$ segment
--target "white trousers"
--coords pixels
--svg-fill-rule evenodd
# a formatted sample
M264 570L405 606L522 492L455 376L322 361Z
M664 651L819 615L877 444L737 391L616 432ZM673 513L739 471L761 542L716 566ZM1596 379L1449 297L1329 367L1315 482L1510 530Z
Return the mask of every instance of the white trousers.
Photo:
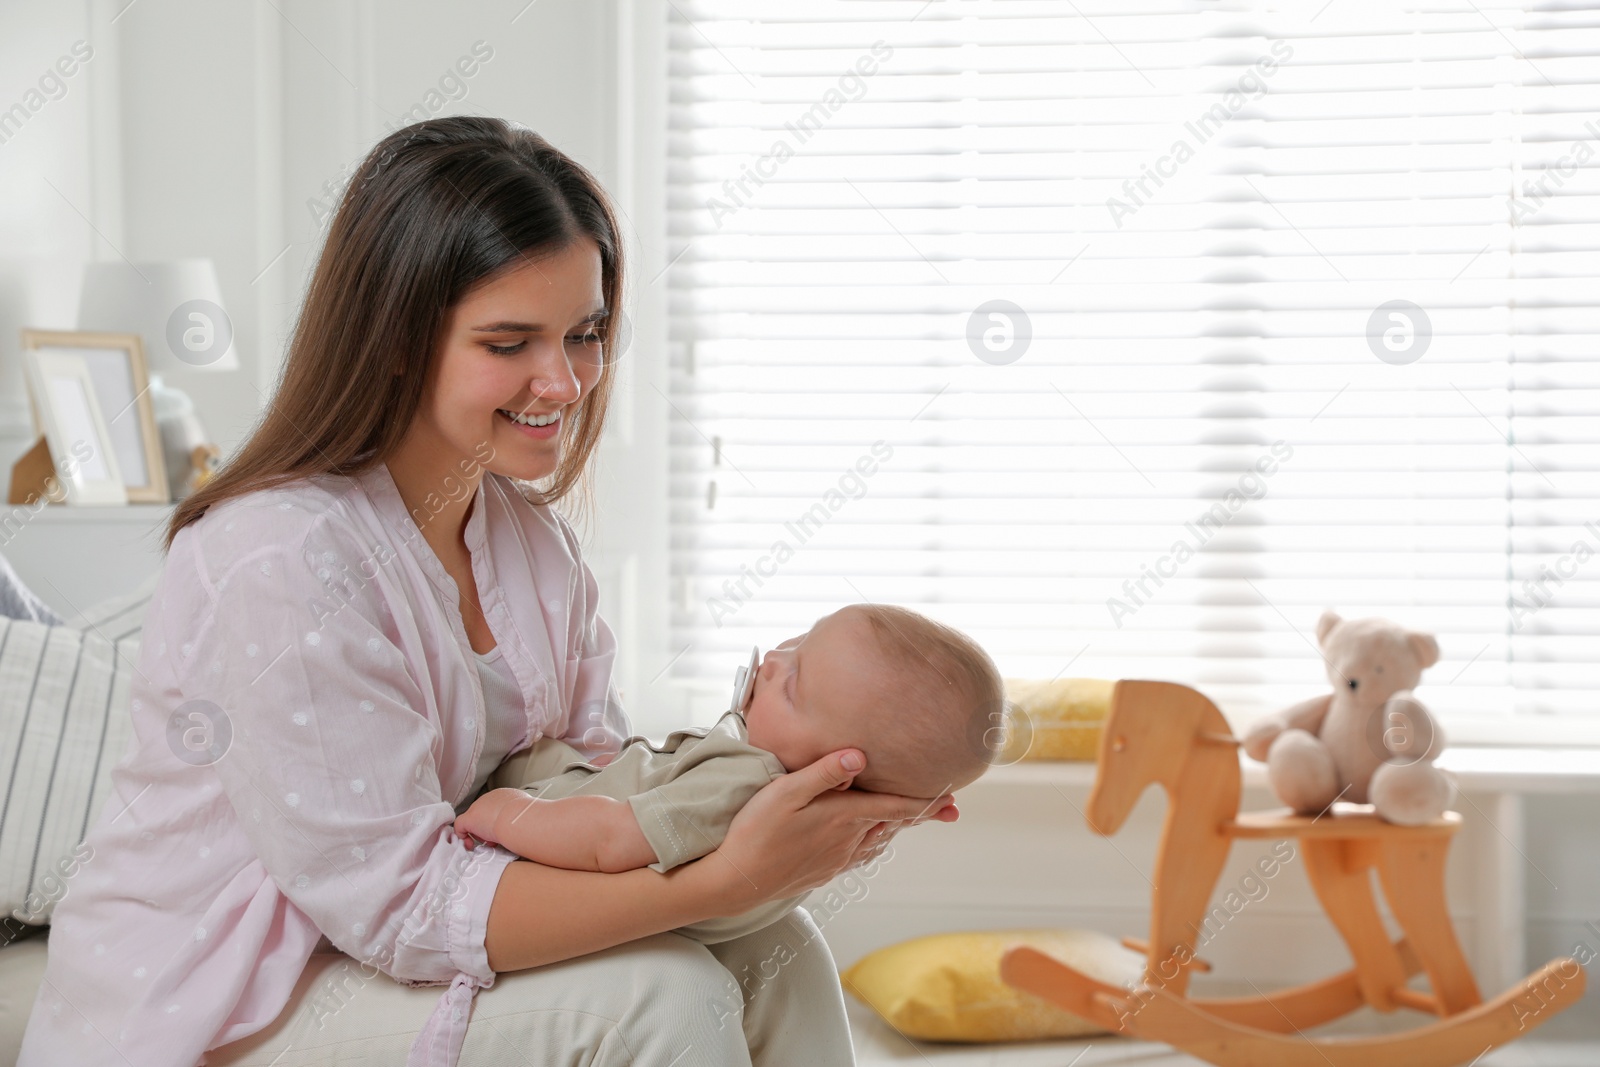
M458 1067L852 1067L855 1063L839 977L833 957L808 911L796 906L786 917L755 932L710 946L669 931L568 960L498 975L493 987L477 992ZM408 987L378 973L371 977L344 953L313 954L285 1010L269 1028L206 1054L206 1067L377 1067L401 1063L438 1001L443 987Z

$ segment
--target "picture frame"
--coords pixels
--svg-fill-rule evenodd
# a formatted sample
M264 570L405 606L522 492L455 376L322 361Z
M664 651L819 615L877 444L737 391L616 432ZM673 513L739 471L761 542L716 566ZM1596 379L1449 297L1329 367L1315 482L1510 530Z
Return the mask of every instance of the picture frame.
M64 486L63 502L69 505L127 505L127 496L116 461L113 443L100 409L89 367L80 355L66 351L45 349L26 352L25 365L35 417L42 425L53 471L47 478ZM46 483L46 495L54 493Z
M30 405L36 429L45 435L58 465L72 452L64 451L48 431L48 420L42 419L40 397L45 395L41 374L56 374L54 389L64 390L70 411L56 410L57 428L67 446L91 430L68 382L80 364L88 375L94 407L100 415L105 436L100 444L88 442L95 456L110 456L124 496L119 502L102 488L86 490L101 503L166 504L171 498L160 432L149 390L149 379L142 340L138 334L89 331L52 331L24 329L21 336L24 362L32 367L29 376ZM78 420L71 430L62 425L63 417Z

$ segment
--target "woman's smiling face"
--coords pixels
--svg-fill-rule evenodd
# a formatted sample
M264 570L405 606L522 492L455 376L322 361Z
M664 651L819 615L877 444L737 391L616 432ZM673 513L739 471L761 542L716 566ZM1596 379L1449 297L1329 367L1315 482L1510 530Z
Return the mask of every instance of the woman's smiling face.
M472 291L450 310L439 354L430 369L431 379L417 414L439 447L462 457L492 456L482 466L496 473L532 482L550 475L557 468L571 415L600 379L603 354L596 322L605 316L600 251L593 240L583 235L559 251L536 260L521 260ZM546 423L543 427L518 425L507 412Z

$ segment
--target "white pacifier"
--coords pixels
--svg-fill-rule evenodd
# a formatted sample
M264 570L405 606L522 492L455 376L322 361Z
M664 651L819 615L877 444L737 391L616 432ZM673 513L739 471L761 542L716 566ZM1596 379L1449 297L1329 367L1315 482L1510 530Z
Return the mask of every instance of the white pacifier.
M734 695L730 711L742 712L750 701L752 696L760 657L759 647L753 647L748 664L736 669L734 681Z

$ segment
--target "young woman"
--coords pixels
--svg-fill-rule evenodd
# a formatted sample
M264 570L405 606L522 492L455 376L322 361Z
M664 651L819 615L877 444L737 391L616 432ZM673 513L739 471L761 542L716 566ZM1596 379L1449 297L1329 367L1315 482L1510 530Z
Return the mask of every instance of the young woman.
M742 811L719 850L671 872L584 873L540 866L493 847L468 848L451 826L505 756L549 735L604 761L630 732L610 680L614 636L596 612L597 588L568 522L551 506L578 485L599 438L617 366L609 350L623 295L622 242L605 194L590 174L535 134L492 118L450 118L421 122L385 138L356 172L326 238L275 398L239 455L173 513L165 565L145 624L131 707L137 737L113 773L114 791L86 841L92 852L54 914L46 969L18 1064L220 1065L373 1062L828 1065L853 1063L837 971L805 909L758 933L708 947L669 931L796 893L874 858L898 828L929 818L953 821L955 805L845 790L864 756L844 749L771 783Z

